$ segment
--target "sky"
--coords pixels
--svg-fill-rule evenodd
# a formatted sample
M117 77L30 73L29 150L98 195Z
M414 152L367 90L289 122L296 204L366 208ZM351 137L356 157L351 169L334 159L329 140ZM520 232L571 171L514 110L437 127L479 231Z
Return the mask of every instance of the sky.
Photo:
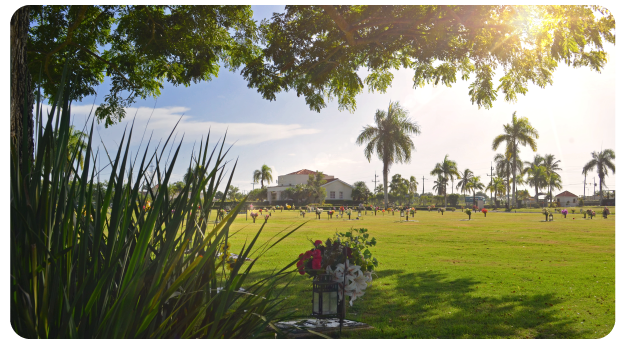
M543 89L533 85L513 103L506 102L501 92L491 109L478 109L477 105L472 105L468 92L469 81L460 81L449 87L427 85L423 88L413 89L412 70L395 70L392 87L384 94L364 92L357 97L357 109L352 113L338 110L338 104L334 101L318 113L309 109L304 100L292 92L278 94L275 102L264 100L256 90L247 88L247 83L239 73L222 69L218 78L186 87L166 84L158 99L138 100L127 112L127 117L120 123L108 128L98 124L96 141L102 141L110 152L116 149L125 128L135 119L135 131L131 151L144 150L147 137L152 135L152 141L165 140L177 121L181 120L175 132L177 142L185 135L180 155L173 172L172 181L181 180L193 150L211 129L211 145L228 130L226 142L233 145L228 155L229 167L238 159L232 184L244 191L251 191L253 171L266 164L273 169L273 186L278 176L302 169L318 170L347 182L365 181L371 189L382 180L382 162L375 158L368 162L363 153L364 147L356 145L355 140L365 125L374 125L374 115L377 109L386 110L390 101L398 101L409 113L411 119L419 124L422 133L413 139L416 149L409 164L392 165L389 175L401 174L405 179L415 175L419 182L419 191L432 192L435 178L429 175L436 163L443 161L446 154L456 162L460 172L468 168L481 177L485 186L489 181L490 165L496 153L504 153L504 144L496 152L491 149L492 140L503 131L503 125L510 123L512 114L516 112L518 117L526 117L539 134L537 153L522 145L520 152L521 161L531 161L534 155L554 154L560 162L563 190L583 195L582 166L591 159L591 152L616 147L616 47L607 43L608 62L601 74L586 68L574 68L561 63L553 75L553 84ZM82 129L95 97L87 97L73 107L74 125ZM253 6L255 20L260 20L282 10L283 6ZM99 104L108 90L107 82L99 86L95 105ZM611 174L605 179L609 190L615 189L615 176ZM587 183L599 182L596 172L587 175ZM138 146L145 129L144 145ZM587 189L587 194L593 191L592 183ZM358 73L364 80L365 70Z

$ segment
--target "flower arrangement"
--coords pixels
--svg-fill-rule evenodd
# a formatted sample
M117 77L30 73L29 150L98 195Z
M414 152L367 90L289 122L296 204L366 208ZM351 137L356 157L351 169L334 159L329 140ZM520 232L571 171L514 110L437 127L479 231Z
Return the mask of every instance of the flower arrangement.
M300 213L300 214L304 219L306 212L303 210L301 210Z
M251 212L250 216L252 217L253 221L254 224L257 217L259 214L260 213Z
M594 218L592 217L596 215L595 211L594 211L590 209L587 210L587 215L589 215L592 220Z
M382 209L381 211L384 217L385 209Z
M324 211L320 208L316 208L316 214L318 218L319 219L320 219L322 211Z
M378 260L370 253L369 248L376 245L376 238L370 239L366 229L362 228L343 233L337 233L337 238L333 240L327 239L325 243L320 240L312 241L313 248L300 255L297 264L298 272L302 275L307 274L310 278L324 273L332 275L334 281L339 282L339 293L340 301L344 296L349 297L350 306L359 297L363 296L367 287L371 283L373 270L378 266Z
M268 215L265 215L265 224L267 222L270 216L270 214L266 214Z
M610 215L610 210L606 207L605 207L602 212L604 218L605 218L609 217L607 216Z
M470 209L466 209L465 212L469 217L470 221L471 220L471 216L472 212Z
M434 206L430 205L429 204L428 208L429 213L433 207Z
M542 210L542 214L545 215L546 219L546 223L548 221L548 217L551 213L550 212L547 208L543 208Z
M218 212L218 219L221 220L223 219L226 214L226 211L224 209L220 209Z
M415 208L413 207L411 208L410 209L410 213L413 218L415 214Z
M347 209L346 212L346 214L350 220L351 217L351 213L352 213L351 209Z
M482 211L485 217L486 217L486 215L488 211L486 208L482 208L481 213Z
M261 215L263 211L263 208L261 208L258 210Z
M473 205L473 209L475 213L478 209L477 205Z
M291 205L286 205L287 210L290 210L291 209Z
M334 210L328 210L327 213L329 215L329 219L331 219L334 213Z
M561 212L564 217L565 219L568 213L568 210L566 209L562 209Z
M442 208L439 208L438 212L441 212L442 216L445 211L446 211L445 207L440 207Z

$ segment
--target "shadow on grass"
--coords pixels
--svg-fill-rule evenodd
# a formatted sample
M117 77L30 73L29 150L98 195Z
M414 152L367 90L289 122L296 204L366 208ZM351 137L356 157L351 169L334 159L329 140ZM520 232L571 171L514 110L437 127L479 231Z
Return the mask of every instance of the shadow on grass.
M376 328L372 330L343 334L341 338L577 338L585 334L574 329L575 320L559 314L558 305L563 302L552 293L538 294L517 293L509 295L485 296L476 296L472 294L480 282L471 278L449 279L448 274L432 271L413 273L405 273L401 270L384 270L376 272L374 285L368 288L364 297L355 301L354 306L347 309L348 319L365 322ZM284 292L286 310L293 311L294 316L306 316L310 314L311 280L303 276L297 276ZM266 275L269 271L260 271L252 274L252 280Z
M571 327L575 320L563 318L558 312L558 304L562 302L552 293L528 295L523 293L500 296L480 297L471 294L479 282L470 278L451 279L444 273L430 271L415 273L403 273L400 269L377 273L384 287L384 278L397 280L395 289L368 288L366 299L351 310L361 314L357 320L364 321L377 329L358 334L348 334L348 337L391 338L574 338L583 335Z

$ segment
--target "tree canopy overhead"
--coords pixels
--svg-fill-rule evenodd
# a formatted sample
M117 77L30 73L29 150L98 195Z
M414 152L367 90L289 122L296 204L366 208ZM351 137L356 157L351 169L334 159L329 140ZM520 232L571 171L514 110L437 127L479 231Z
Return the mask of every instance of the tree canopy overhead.
M490 108L501 90L507 101L515 101L518 94L526 94L529 82L542 87L552 83L552 74L560 61L574 67L586 66L600 72L607 60L602 43L615 43L613 15L606 9L598 6L365 6L286 6L285 13L275 13L270 22L266 21L260 26L265 45L262 56L257 57L241 71L250 88L257 88L265 99L275 100L278 92L293 90L303 96L311 109L319 112L331 100L336 98L340 109L356 110L356 97L366 86L369 91L385 92L393 80L392 69L406 68L414 70L413 87L422 87L428 83L450 86L459 78L472 81L469 87L470 100L479 107ZM498 80L493 80L497 67L503 67L504 76ZM361 69L368 69L364 80L356 73Z
M29 6L31 20L27 52L28 64L31 71L42 71L41 86L46 97L54 96L65 62L69 59L71 67L69 79L74 81L71 100L81 100L84 96L95 95L97 86L104 81L105 75L111 78L111 89L103 98L104 102L97 108L96 117L108 126L125 117L124 108L130 106L137 98L158 97L165 81L178 85L190 86L191 82L208 81L218 75L220 63L232 71L260 53L256 43L258 31L250 6L56 6Z

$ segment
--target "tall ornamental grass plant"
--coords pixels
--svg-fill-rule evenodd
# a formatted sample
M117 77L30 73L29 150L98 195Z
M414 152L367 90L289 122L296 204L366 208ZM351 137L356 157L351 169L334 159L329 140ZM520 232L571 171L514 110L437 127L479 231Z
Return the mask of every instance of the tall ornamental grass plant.
M209 152L208 141L201 143L198 155L188 165L195 173L176 198L169 194L167 187L183 141L175 147L171 161L164 156L172 134L162 146L148 153L149 142L142 155L131 156L129 151L133 127L125 133L113 158L106 152L111 171L105 188L97 187L94 163L99 153L92 150L93 119L87 141L83 167L77 163L77 151L68 151L71 106L68 97L72 84L66 81L66 69L46 122L43 126L41 108L37 99L37 124L34 157L29 157L26 137L20 154L11 146L10 236L11 244L11 324L16 333L25 338L255 338L274 335L273 322L286 316L281 303L283 287L277 287L292 271L293 262L262 279L252 282L247 278L252 268L264 253L299 227L252 251L264 226L259 229L254 237L237 251L238 259L232 260L227 255L229 228L243 204L239 204L218 223L207 221L217 188L226 176L224 139ZM144 195L139 189L145 184L159 186ZM150 164L156 165L156 173L145 173ZM225 186L228 190L236 163ZM150 206L145 207L148 196L153 200Z

